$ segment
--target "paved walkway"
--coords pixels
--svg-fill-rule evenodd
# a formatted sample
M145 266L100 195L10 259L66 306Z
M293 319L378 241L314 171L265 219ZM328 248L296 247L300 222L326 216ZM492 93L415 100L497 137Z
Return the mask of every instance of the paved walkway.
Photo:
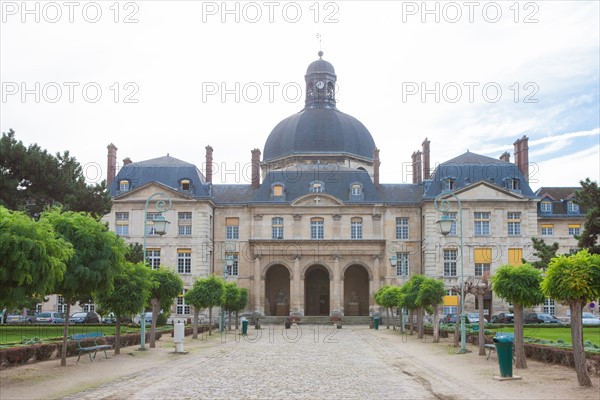
M335 329L331 327L299 325L286 330L281 327L266 327L261 331L250 330L247 339L230 335L226 337L226 343L199 354L192 354L158 368L131 375L119 381L74 395L68 399L97 399L118 398L141 399L176 398L180 399L211 398L335 398L431 399L436 397L420 378L402 373L389 354L392 350L366 328L353 328Z

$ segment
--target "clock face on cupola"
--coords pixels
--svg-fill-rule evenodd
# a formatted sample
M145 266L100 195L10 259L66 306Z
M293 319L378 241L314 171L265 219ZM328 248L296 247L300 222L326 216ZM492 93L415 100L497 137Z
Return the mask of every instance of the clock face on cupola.
M324 107L335 107L335 90L336 76L332 64L322 59L323 51L318 51L319 59L310 64L305 75L306 87L307 88L306 95L305 108Z

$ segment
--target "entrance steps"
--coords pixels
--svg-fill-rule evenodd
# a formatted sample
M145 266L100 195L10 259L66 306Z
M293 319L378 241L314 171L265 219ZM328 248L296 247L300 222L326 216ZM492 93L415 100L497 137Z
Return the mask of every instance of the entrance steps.
M300 319L300 324L305 325L315 324L324 325L329 325L333 323L330 316L302 316ZM344 325L369 325L371 318L370 316L342 316L341 320ZM267 325L283 325L288 317L282 316L265 316L260 318L260 323Z

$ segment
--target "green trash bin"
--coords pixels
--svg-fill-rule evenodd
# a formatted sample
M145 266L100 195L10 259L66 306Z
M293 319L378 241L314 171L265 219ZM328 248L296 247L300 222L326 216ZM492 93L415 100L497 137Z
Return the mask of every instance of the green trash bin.
M380 320L379 318L381 317L376 316L374 318L373 316L374 325L374 329L377 330L379 329Z
M512 377L512 359L513 349L514 335L498 335L493 338L497 353L500 372L501 377Z
M249 321L245 319L243 320L242 321L242 335L247 335Z

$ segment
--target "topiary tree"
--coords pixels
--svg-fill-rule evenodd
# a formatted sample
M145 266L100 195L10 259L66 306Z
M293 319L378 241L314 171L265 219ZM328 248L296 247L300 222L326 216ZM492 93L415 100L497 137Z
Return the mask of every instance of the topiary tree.
M393 307L397 307L399 299L400 293L400 287L396 286L384 286L376 293L375 300L378 305L385 307L386 312L387 326L388 330L390 326L390 317L389 312Z
M591 254L586 250L582 250L577 253L569 256L558 256L551 261L541 286L544 295L569 305L571 316L571 334L574 362L578 380L580 386L591 386L591 381L587 371L583 342L582 323L582 310L587 301L600 298L600 254Z
M235 321L235 327L236 331L238 329L238 325L239 319L238 313L245 308L248 303L249 296L249 292L248 289L244 288L238 288L239 294L238 300L236 304L234 306L235 316L236 314Z
M185 301L194 306L194 323L196 332L196 336L192 338L197 338L197 334L198 314L200 309L208 308L209 312L209 335L212 335L212 308L221 304L223 293L224 280L221 278L214 275L211 275L207 277L196 281L192 289L185 294Z
M513 304L514 318L515 360L515 367L523 369L527 368L524 349L523 336L523 323L524 325L523 311L524 307L528 307L542 303L544 299L540 286L542 279L541 271L528 263L517 266L505 265L499 267L491 278L493 290L499 297Z
M443 303L443 299L445 292L444 282L441 280L427 277L421 282L416 302L420 307L432 307L434 316L433 327L433 343L439 343L439 305Z
M170 310L174 301L183 290L183 282L178 274L172 270L161 266L157 269L148 269L152 284L151 288L150 301L152 309L152 320L150 336L150 348L155 348L155 336L156 326L160 309ZM140 323L145 323L145 316L142 315Z
M423 327L423 312L424 308L416 301L419 294L421 284L426 279L424 275L413 275L407 283L402 288L406 287L405 291L401 292L402 301L405 307L407 307L411 312L411 331L413 331L414 327L412 323L413 316L413 312L417 311L417 322L418 338L422 338L424 334Z
M222 304L223 310L228 312L229 324L229 330L233 329L232 328L232 312L235 311L239 298L240 294L239 289L235 283L231 282L226 282L223 287L223 291Z
M114 282L113 290L100 292L96 293L95 299L99 306L113 312L116 318L115 347L115 354L120 354L120 338L122 318L139 312L144 306L149 298L152 285L150 278L150 270L142 263L134 264L126 261L123 266L123 270L115 277Z

